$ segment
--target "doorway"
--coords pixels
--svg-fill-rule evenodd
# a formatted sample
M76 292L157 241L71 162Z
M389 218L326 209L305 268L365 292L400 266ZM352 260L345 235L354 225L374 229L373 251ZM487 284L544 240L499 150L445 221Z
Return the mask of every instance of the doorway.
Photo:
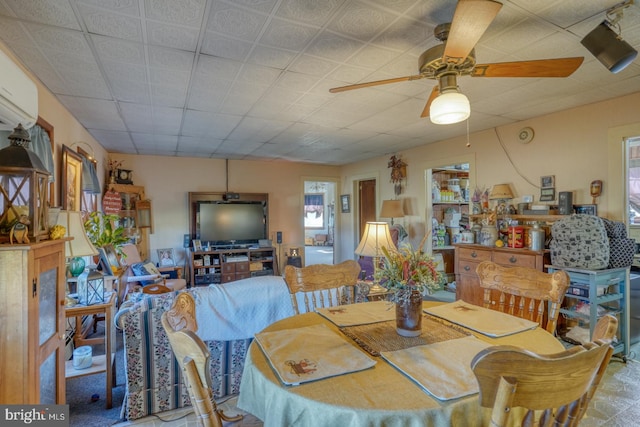
M337 187L336 183L332 181L312 180L304 180L304 239L305 243L304 256L304 265L323 264L334 264L335 218L336 195Z
M358 182L358 240L359 242L364 230L367 222L375 221L377 220L376 213L376 179L366 179Z

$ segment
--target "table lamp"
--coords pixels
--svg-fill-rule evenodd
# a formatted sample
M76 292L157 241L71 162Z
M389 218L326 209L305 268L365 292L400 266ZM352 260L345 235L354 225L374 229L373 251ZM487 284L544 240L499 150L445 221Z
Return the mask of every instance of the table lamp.
M370 293L382 293L387 292L385 288L379 285L377 278L377 272L380 260L383 255L382 247L385 247L389 250L395 250L396 247L392 240L389 229L389 225L385 222L367 222L365 228L361 241L355 251L356 255L373 257L374 273L374 283L370 289Z
M65 256L68 261L68 270L72 277L76 277L83 273L85 266L85 262L83 257L98 255L98 252L87 236L83 223L81 212L77 211L68 211L62 210L59 215L57 224L66 227L65 237L74 237L65 243Z
M399 200L383 200L380 215L381 218L391 218L391 225L395 224L394 223L393 218L399 218L404 217L404 212L402 206L402 202Z
M506 209L506 200L510 200L514 197L509 184L498 184L493 186L489 195L489 200L498 200L498 204L496 207L496 214L505 214L504 210ZM504 212L499 212L501 208Z

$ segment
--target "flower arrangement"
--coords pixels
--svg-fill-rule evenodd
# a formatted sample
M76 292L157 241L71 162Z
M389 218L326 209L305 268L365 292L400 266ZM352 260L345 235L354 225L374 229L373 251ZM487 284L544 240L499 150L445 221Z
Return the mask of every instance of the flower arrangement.
M376 273L376 278L380 283L380 285L393 292L396 302L402 302L410 297L411 291L416 290L422 294L431 293L436 290L442 289L442 285L444 280L444 276L441 272L437 271L436 263L432 257L421 250L416 250L409 244L403 244L399 249L390 251L386 247L382 249L385 256L381 266Z

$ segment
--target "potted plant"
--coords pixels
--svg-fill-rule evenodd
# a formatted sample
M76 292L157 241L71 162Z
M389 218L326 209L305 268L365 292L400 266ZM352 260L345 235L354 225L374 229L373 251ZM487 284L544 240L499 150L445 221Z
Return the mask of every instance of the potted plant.
M130 241L130 238L125 235L124 227L119 225L120 217L114 214L106 214L96 211L90 213L84 224L87 235L96 248L102 248L107 245L112 245L120 255L120 246Z
M392 292L396 310L396 329L398 334L404 336L419 336L421 332L422 310L422 297L425 293L429 294L436 290L442 289L444 275L438 271L436 263L432 257L421 249L416 250L409 244L403 244L398 250L390 250L383 248L384 257L381 266L376 273L379 284ZM424 238L420 246L424 243Z

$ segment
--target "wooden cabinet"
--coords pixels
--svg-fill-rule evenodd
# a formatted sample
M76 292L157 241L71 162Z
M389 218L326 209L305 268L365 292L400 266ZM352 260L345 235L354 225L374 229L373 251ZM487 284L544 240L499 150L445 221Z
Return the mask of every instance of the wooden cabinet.
M64 404L66 400L65 393L65 365L64 348L65 316L64 306L65 292L65 272L64 243L68 238L25 245L0 245L0 401L4 404Z
M230 282L252 277L277 274L277 266L274 258L275 248L245 248L243 249L226 249L192 252L190 259L192 284L196 286Z
M507 267L526 267L544 271L545 265L549 263L550 257L549 251L533 251L526 249L502 248L493 247L471 244L460 244L454 245L455 249L456 299L462 299L469 303L479 305L483 305L483 291L480 287L476 269L479 263L488 260Z

